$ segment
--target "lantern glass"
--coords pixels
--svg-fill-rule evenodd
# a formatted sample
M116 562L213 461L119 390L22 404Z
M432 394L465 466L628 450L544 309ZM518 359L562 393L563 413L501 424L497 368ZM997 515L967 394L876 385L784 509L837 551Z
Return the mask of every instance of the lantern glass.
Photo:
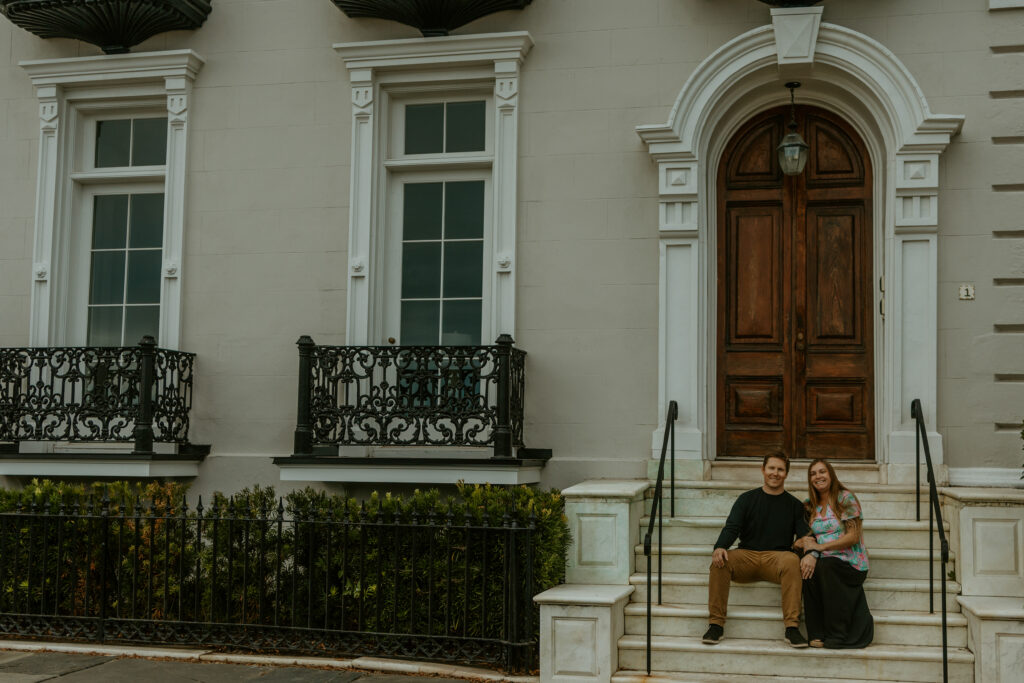
M791 130L783 139L777 149L780 165L785 175L798 175L802 173L807 162L809 146L797 132Z

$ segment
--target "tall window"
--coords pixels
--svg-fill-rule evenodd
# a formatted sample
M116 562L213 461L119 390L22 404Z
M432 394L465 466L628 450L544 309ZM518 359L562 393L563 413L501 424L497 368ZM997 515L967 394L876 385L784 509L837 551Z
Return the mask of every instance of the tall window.
M159 329L160 280L162 257L164 195L160 193L99 195L94 197L93 225L91 241L87 344L93 346L135 345L144 334L157 337Z
M398 153L392 157L401 164L394 169L391 226L392 305L398 308L397 320L401 344L481 345L485 306L485 260L489 244L486 221L490 173L487 133L488 100L469 98L464 100L412 102L396 106L398 122L396 126Z
M164 230L164 201L162 176L166 161L167 117L106 118L98 117L87 122L85 147L82 152L85 171L78 178L83 185L82 197L79 202L82 234L76 236L78 263L73 266L79 274L76 281L81 285L87 280L86 293L73 302L72 316L85 328L85 343L91 346L134 346L144 335L159 336Z

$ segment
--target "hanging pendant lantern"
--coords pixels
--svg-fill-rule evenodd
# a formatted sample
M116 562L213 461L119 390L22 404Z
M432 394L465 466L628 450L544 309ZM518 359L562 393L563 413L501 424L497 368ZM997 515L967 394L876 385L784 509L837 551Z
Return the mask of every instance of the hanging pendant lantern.
M791 99L791 119L788 125L789 132L786 134L777 148L780 165L784 174L789 175L798 175L802 173L806 165L808 158L809 146L797 131L797 124L795 116L795 98L794 89L800 87L800 82L787 82L786 87L790 89Z

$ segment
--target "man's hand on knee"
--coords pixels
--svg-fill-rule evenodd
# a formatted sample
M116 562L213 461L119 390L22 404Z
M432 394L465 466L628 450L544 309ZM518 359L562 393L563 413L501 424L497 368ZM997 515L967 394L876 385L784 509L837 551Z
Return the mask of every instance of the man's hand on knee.
M719 568L723 568L728 560L728 554L726 549L722 548L717 548L713 550L712 559L712 566Z

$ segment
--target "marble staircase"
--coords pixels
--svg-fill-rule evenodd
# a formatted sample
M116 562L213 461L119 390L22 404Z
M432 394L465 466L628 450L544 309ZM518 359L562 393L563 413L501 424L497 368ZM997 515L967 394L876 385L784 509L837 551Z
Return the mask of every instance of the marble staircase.
M662 604L652 604L652 673L646 674L647 563L641 543L634 545L635 571L628 579L634 589L624 610L624 635L618 640L617 671L610 679L619 683L638 681L776 681L800 679L806 681L942 681L942 667L939 564L935 571L935 614L929 613L929 535L927 517L917 523L913 487L879 484L876 466L839 466L839 476L857 492L865 514L865 538L873 566L864 587L875 619L875 641L864 650L793 649L783 642L780 589L771 583L734 584L730 596L730 608L723 641L712 647L699 641L707 625L707 583L711 549L734 499L742 492L758 485L756 468L726 463L712 473L713 480L677 482L675 517L669 517L668 493L666 489L662 546ZM947 582L949 681L973 682L976 658L968 649L968 625L956 599L961 585L953 580ZM647 530L653 494L648 490L643 515L639 520L639 540ZM806 483L801 476L792 476L786 487L800 498L806 496ZM655 537L652 560L656 583L658 542ZM955 555L947 568L955 580L957 563Z

